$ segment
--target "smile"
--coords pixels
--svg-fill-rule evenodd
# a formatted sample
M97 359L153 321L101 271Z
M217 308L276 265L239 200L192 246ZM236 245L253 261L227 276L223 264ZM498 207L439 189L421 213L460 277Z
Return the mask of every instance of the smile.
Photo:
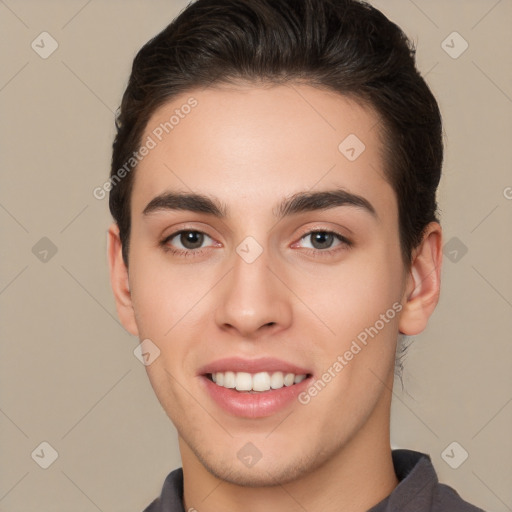
M198 369L197 373L203 390L208 398L225 413L235 417L251 419L264 418L284 411L297 405L297 398L300 393L306 390L314 379L312 369L283 360L272 357L263 357L255 359L250 359L238 357L230 357L214 361Z
M241 372L227 371L225 372L217 372L208 374L209 379L218 386L242 392L251 392L256 393L280 389L284 387L290 387L303 381L308 376L305 374L286 373L281 371L273 372L268 372L264 371L253 374L246 372Z

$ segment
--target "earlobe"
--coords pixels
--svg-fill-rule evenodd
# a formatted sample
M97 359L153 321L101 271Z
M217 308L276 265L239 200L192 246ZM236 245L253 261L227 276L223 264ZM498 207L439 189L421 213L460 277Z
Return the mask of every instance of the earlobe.
M413 251L413 258L404 293L402 300L403 308L399 323L399 329L402 334L411 335L416 335L423 331L439 300L440 288L440 278L442 259L442 231L440 225L436 222L432 222L427 226L421 244Z
M132 301L128 274L128 270L122 256L122 246L119 234L119 229L116 223L113 223L108 230L108 260L110 272L110 280L115 299L118 316L125 329L134 336L138 336L138 331Z

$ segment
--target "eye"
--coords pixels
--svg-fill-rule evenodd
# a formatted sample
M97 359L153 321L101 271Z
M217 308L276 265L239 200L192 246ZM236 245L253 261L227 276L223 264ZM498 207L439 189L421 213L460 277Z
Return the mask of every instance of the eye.
M335 232L324 230L318 230L305 234L299 241L303 243L302 247L318 250L327 250L341 245L350 246L351 242L343 236Z
M213 241L211 237L202 232L193 230L182 230L167 237L163 242L167 247L181 251L190 251L200 249L202 248L204 243L207 242L209 246Z

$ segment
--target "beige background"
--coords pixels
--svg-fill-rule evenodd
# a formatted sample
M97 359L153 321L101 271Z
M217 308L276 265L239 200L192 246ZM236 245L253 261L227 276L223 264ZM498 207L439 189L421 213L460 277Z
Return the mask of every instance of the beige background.
M126 334L117 321L106 265L107 200L96 200L91 193L108 175L114 118L134 55L141 45L163 28L186 3L180 0L68 1L0 0L1 60L0 70L1 158L0 220L2 227L0 294L2 347L0 361L0 512L139 511L158 495L166 473L180 465L174 429L154 397L141 363L132 355L138 341ZM512 171L511 0L380 0L372 2L401 26L418 44L418 63L437 96L444 115L447 149L440 198L446 243L453 238L444 261L442 299L427 331L416 338L408 353L404 378L405 392L397 384L392 412L392 445L430 453L441 480L455 487L465 499L494 512L512 510ZM42 31L48 31L60 46L51 56L43 60L30 46ZM458 469L452 469L440 455L455 440L470 454ZM46 471L30 455L45 440L58 452L58 458ZM470 44L467 50L455 60L440 45L455 30ZM39 240L47 236L58 250L41 261L47 242ZM460 50L462 41L456 38L451 46ZM454 460L463 452L456 446ZM462 258L461 243L468 249Z

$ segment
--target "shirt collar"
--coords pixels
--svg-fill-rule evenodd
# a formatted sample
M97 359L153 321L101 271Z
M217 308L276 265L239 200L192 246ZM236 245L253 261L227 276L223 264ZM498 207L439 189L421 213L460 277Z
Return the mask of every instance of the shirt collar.
M439 482L429 456L423 453L402 449L392 450L392 457L395 472L399 481L398 485L389 496L370 509L368 512L389 512L399 510L413 510L417 512L430 511L435 488Z

